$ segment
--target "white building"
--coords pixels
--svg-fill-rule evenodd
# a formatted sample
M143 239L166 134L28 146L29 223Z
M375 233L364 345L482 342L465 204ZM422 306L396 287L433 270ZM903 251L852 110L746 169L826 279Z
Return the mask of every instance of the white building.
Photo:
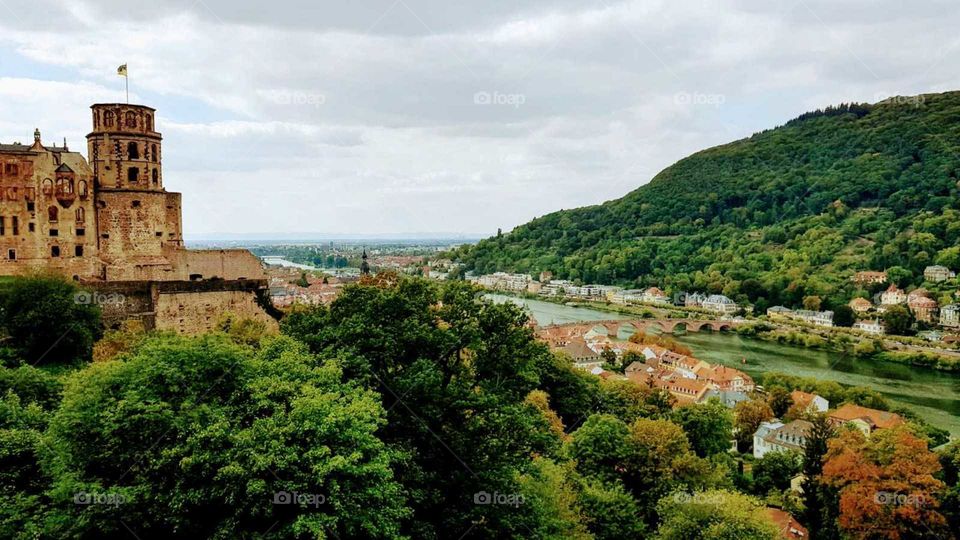
M723 295L711 295L705 299L702 304L703 309L714 311L719 313L730 314L735 313L738 309L737 304L729 298Z
M803 420L795 420L787 424L764 422L754 435L754 456L758 459L771 452L782 451L802 451L806 444L806 437L813 425L810 421Z
M907 301L907 295L894 284L891 284L889 288L881 294L881 304L887 306L903 304Z
M828 327L833 327L833 323L834 311L828 311L796 310L786 316L798 320L819 326Z
M854 323L853 328L872 335L883 335L885 332L884 324L878 319L874 319L872 320L861 320Z
M611 295L611 302L624 305L641 302L643 301L643 291L639 289L630 289L626 290L619 290Z
M928 266L924 271L924 279L931 282L942 282L956 277L956 274L947 267L938 265Z
M943 326L953 328L960 328L960 304L950 304L941 308L940 313L940 324Z

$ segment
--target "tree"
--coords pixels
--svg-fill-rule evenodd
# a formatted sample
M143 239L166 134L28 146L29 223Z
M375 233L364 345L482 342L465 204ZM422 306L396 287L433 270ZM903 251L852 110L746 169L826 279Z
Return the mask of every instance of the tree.
M102 333L100 311L91 293L82 291L76 284L54 275L35 275L15 278L0 291L0 326L10 338L9 344L22 356L23 361L30 365L87 361L91 358L93 345Z
M821 297L814 295L810 296L805 296L803 299L803 305L804 309L808 310L819 311L821 307L822 301Z
M911 331L914 321L914 317L906 307L899 305L888 306L883 315L883 319L887 333L894 335L908 335Z
M598 540L618 540L626 538L644 538L646 534L646 529L641 512L636 500L625 490L620 482L612 482L608 484L594 479L582 480L580 495L580 503L586 516L587 525L590 532Z
M759 496L765 495L772 490L782 491L790 488L792 479L802 470L802 456L799 452L789 451L778 451L765 454L753 467L754 493Z
M386 417L377 395L345 381L336 362L320 362L290 338L270 340L257 355L220 337L184 338L166 336L151 338L124 360L95 364L70 377L62 403L47 428L43 469L54 479L47 495L54 501L110 496L118 505L52 504L44 521L53 537L127 534L125 526L146 538L174 532L177 537L239 537L251 531L267 531L263 537L282 538L301 535L395 537L408 511L392 469L402 455L375 437Z
M659 540L776 540L779 536L775 527L759 501L746 495L726 490L712 490L692 494L678 493L663 498L657 506L662 519L655 538Z
M606 380L600 379L600 403L599 407L602 411L613 415L626 422L631 422L639 418L650 418L667 416L672 410L672 406L675 402L675 398L663 389L657 388L644 384L639 384L630 380L622 380L612 379Z
M837 438L830 441L822 473L823 481L839 490L839 526L850 538L908 538L946 536L946 519L937 511L939 498L946 485L934 476L941 468L937 456L928 450L926 442L912 433L908 427L899 426L875 432L868 438L857 430L843 430Z
M759 429L761 423L773 419L775 416L770 406L764 401L758 399L739 402L734 407L734 417L735 437L737 441L738 447L741 451L747 452L752 449L754 433Z
M803 454L802 470L804 477L802 488L805 509L804 520L810 530L812 536L816 538L837 538L837 534L835 522L835 511L831 505L833 494L830 487L821 483L820 476L822 472L823 460L828 450L828 441L837 434L825 415L819 414L810 419L812 425L807 433Z
M715 399L703 404L686 405L676 409L670 419L682 428L690 441L692 448L698 456L705 457L729 451L733 427L733 414L723 405Z
M833 321L835 326L851 328L856 321L856 315L851 307L845 304L841 304L834 308L834 317Z
M781 386L776 386L769 389L768 398L768 402L773 412L776 417L783 417L793 404L793 399L789 390Z

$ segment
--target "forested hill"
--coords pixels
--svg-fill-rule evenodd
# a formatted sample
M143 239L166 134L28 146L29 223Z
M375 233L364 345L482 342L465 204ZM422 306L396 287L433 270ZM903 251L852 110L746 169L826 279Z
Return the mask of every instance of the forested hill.
M796 304L806 294L835 295L856 269L888 269L901 285L920 284L924 267L937 261L957 270L960 265L960 184L960 91L888 100L877 104L844 105L807 113L783 125L728 144L698 152L661 171L653 180L622 198L599 205L552 213L454 254L476 272L550 270L558 278L627 285L655 284L669 288L707 290L764 303Z

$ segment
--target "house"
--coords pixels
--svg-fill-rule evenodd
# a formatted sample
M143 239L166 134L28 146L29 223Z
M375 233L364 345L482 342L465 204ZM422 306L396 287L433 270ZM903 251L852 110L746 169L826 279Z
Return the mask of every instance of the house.
M711 295L702 302L702 308L708 310L724 314L734 314L738 309L737 304L732 300L726 296L722 295Z
M924 277L926 281L934 282L936 283L956 278L956 274L947 267L938 265L926 267L924 271Z
M887 429L904 423L905 421L901 416L895 413L868 408L850 403L843 405L828 415L828 419L834 426L845 425L851 425L867 435L879 429Z
M791 393L791 397L795 405L809 412L818 413L826 412L829 408L829 401L826 399L816 394L796 390Z
M862 271L855 274L852 279L853 282L859 285L880 284L886 283L888 278L886 272L866 271Z
M806 437L813 424L805 420L795 420L787 424L767 422L761 424L754 436L754 456L758 459L771 452L782 451L802 451L806 444Z
M722 365L717 365L702 371L700 377L708 382L718 390L746 392L751 391L755 388L754 382L750 376L739 370Z
M590 348L585 340L581 338L574 338L558 349L567 354L573 361L575 367L582 369L586 369L592 367L603 365L603 360L599 354Z
M767 316L772 318L780 316L789 316L792 312L792 310L783 306L775 306L767 309Z
M683 305L686 307L692 307L696 308L703 307L703 303L707 300L707 296L700 293L692 293L690 294L683 294L679 296L683 298Z
M923 322L932 323L937 320L938 303L934 300L926 296L927 292L925 289L918 289L908 295L908 307L914 315L917 320Z
M950 304L942 308L940 312L940 324L945 327L956 328L960 327L960 304Z
M886 306L897 305L905 303L907 299L906 294L894 284L891 284L886 291L881 294L881 304Z
M853 329L858 330L873 335L881 335L885 334L885 328L884 323L877 319L871 320L861 320L854 323Z
M833 323L834 311L829 311L795 310L790 316L790 318L818 326L829 327L833 327Z
M611 295L611 302L624 305L643 301L644 294L642 290L636 289L619 290Z
M767 507L765 512L774 524L781 539L791 540L806 539L809 537L808 530L788 513L780 509Z
M714 398L718 399L725 407L732 409L737 405L735 404L745 401L749 401L750 397L743 391L725 390L711 389L704 395L704 402Z
M762 422L754 434L753 452L755 457L760 458L769 451L766 441L766 437L778 429L784 426L784 424L778 420L773 420L768 422Z
M711 368L709 363L670 351L665 351L659 355L660 366L668 370L676 372L686 378L693 379L697 379L700 372Z
M670 304L670 297L663 291L656 287L650 287L643 292L642 301L644 302L658 304Z
M850 301L849 306L855 313L862 314L867 312L873 309L873 305L869 300L862 298L857 297Z
M661 388L666 390L677 399L677 404L682 405L698 403L702 402L706 393L710 388L705 381L686 378L675 374L669 374L662 377L653 379L652 386L656 388Z

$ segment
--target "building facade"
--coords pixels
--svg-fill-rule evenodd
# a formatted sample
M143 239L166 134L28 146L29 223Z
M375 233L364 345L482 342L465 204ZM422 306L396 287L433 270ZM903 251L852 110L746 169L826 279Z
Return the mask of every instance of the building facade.
M120 306L103 306L105 321L112 324L123 318L140 318L148 328L164 328L190 332L209 330L225 310L275 323L258 304L256 295L266 292L266 278L260 261L247 250L189 250L184 247L181 222L181 194L164 190L162 168L162 136L155 128L155 110L147 106L126 104L96 104L91 107L93 129L87 136L87 158L66 148L44 145L40 130L35 130L32 145L1 144L0 154L0 275L19 275L35 270L51 270L97 290L126 291L119 298L132 298Z

